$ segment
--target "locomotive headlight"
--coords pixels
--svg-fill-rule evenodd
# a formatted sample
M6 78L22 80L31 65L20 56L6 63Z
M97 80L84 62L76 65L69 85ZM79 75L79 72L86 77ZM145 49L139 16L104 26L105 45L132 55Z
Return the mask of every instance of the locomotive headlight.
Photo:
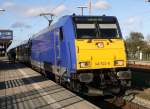
M98 42L95 44L99 47L97 48L104 48L104 43L102 42Z
M86 62L80 62L80 67L82 68L89 67L90 66L90 62L88 61Z
M126 71L121 71L117 72L117 74L118 78L123 80L124 79L131 79L132 78L132 74L130 70Z
M117 66L123 66L124 65L124 61L122 60L116 60L115 62L114 60L114 65Z

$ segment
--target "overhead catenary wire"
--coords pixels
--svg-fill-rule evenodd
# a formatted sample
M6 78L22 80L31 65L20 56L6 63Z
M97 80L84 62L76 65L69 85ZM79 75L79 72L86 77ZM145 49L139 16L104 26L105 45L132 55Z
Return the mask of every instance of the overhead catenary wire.
M83 12L85 8L89 8L85 6L80 6L76 8L80 8L81 10L81 14L83 17Z
M53 17L56 16L53 11L57 8L63 4L65 4L63 3L67 0L63 0L62 2L57 5L53 8L52 8L51 12L44 12L42 8L41 9L42 13L39 15L42 16L49 22L49 26L50 26L53 20ZM50 17L51 18L48 17L49 15Z

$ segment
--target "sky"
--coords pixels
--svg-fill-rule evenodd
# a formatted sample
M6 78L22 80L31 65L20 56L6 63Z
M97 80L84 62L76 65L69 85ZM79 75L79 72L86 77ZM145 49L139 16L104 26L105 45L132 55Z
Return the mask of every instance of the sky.
M62 16L66 15L70 15L74 13L78 15L82 14L81 13L81 10L76 7L81 6L88 6L89 0L0 0L0 9L5 9L6 11L4 12L0 12L0 29L9 29L13 30L14 34L14 39L13 44L17 44L25 40L26 40L34 34L37 33L48 26L48 24L47 20L44 17L38 16L42 13L53 13L55 14L54 21L55 22ZM122 32L124 38L128 37L130 32L132 31L137 32L142 32L144 35L146 40L146 36L150 34L150 3L146 2L144 1L146 0L91 0L92 2L92 15L105 15L116 16L118 19ZM85 15L89 15L89 10L85 8L84 13Z

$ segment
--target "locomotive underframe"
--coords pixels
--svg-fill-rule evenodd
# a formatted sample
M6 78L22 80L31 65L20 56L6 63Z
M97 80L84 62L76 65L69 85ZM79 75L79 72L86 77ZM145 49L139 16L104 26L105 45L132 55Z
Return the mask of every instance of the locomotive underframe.
M78 72L73 74L72 73L71 78L67 78L67 76L63 76L61 82L62 84L65 83L65 85L73 90L83 94L95 96L100 95L120 95L124 94L126 88L129 88L131 84L131 72L125 69L101 69L99 70L84 70L76 71ZM121 75L120 73L121 71Z

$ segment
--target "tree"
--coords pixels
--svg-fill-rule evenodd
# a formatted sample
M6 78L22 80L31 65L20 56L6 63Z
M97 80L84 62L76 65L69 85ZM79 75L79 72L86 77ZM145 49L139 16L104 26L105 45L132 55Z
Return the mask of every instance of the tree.
M148 53L150 53L150 35L147 35L146 39L147 45L146 49L145 47L145 52Z
M146 40L149 44L150 42L150 33L148 36L147 34Z
M126 39L127 51L130 53L136 54L135 53L142 50L143 52L147 44L146 43L144 40L144 37L142 33L138 32L131 32L129 38Z

